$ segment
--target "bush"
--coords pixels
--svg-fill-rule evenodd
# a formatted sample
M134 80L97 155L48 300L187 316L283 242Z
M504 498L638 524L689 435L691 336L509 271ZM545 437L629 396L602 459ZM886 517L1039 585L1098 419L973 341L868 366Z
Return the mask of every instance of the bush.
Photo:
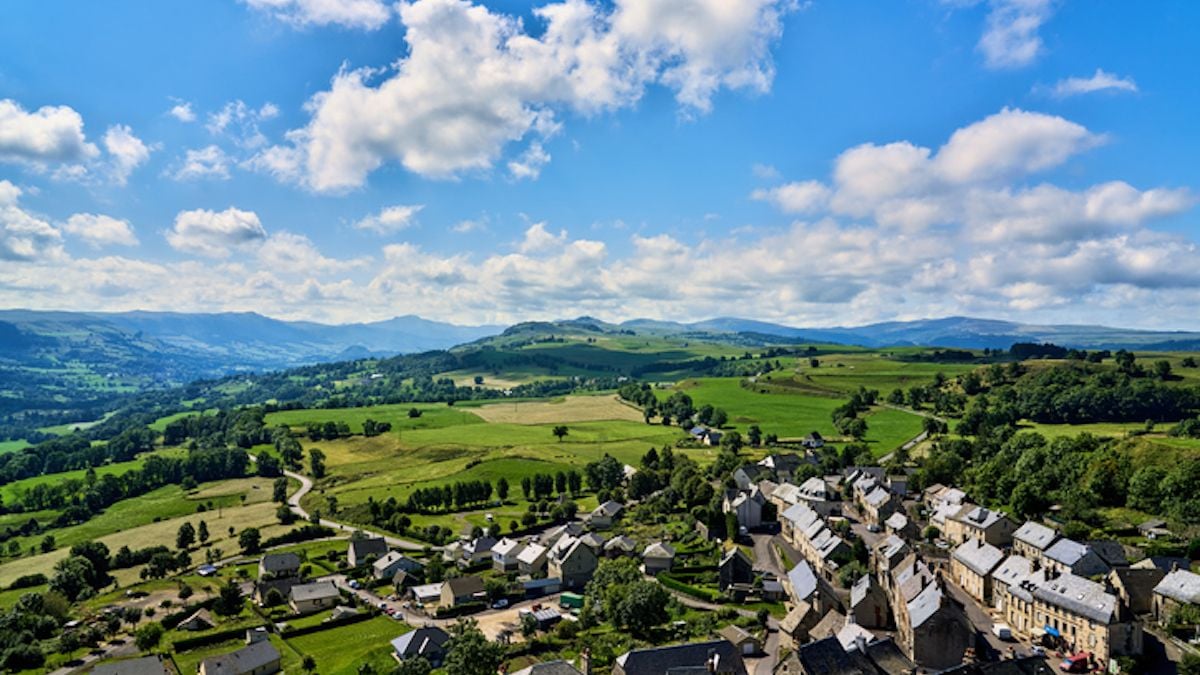
M47 577L41 573L35 573L19 577L10 584L8 588L11 590L34 587L46 584L48 581Z

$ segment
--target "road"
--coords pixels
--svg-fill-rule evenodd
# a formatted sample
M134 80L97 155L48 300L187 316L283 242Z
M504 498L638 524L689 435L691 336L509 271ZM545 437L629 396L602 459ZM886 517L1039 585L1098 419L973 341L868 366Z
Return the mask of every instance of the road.
M758 657L745 659L749 670L755 675L771 675L778 663L779 651L779 621L773 616L768 619L767 626L767 638L764 644L764 654ZM672 589L667 589L683 606L715 612L730 608L729 606L706 602ZM733 607L734 611L744 617L757 617L757 612L752 610Z
M775 540L775 535L766 533L755 533L750 535L753 542L753 560L756 566L775 574L777 579L782 579L786 574L782 562L778 559L778 555L773 544Z

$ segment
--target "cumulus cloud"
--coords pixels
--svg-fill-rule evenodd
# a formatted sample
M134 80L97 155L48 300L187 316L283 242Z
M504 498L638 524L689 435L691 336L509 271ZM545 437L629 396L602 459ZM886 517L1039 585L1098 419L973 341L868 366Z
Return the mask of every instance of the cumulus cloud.
M238 145L244 148L253 149L265 145L267 141L266 137L259 128L259 124L278 116L279 108L269 101L258 108L253 108L241 100L235 100L227 103L219 110L208 115L205 127L214 136L229 137Z
M818 181L802 181L788 183L772 188L755 190L751 195L753 199L768 202L776 206L780 210L786 213L800 214L816 212L826 207L831 191L823 184Z
M306 273L338 271L365 265L368 261L364 258L343 260L327 257L321 253L313 242L306 236L289 232L276 232L265 239L255 254L266 270L301 270Z
M45 220L23 209L18 202L23 190L6 180L0 180L0 260L13 261L31 261L41 259L56 259L62 256L62 237L60 232Z
M139 166L145 163L149 158L151 150L144 142L134 135L130 127L123 125L116 125L108 129L103 139L104 146L111 159L111 172L114 182L120 185L125 185L131 173Z
M358 229L369 230L381 234L394 233L407 228L414 224L416 216L425 206L424 205L396 205L383 208L377 213L361 219L353 225Z
M77 237L94 248L110 245L136 246L138 242L131 225L128 221L111 217L106 215L85 213L78 213L69 217L62 227L64 231Z
M1070 77L1059 81L1053 88L1053 93L1056 97L1063 98L1078 95L1104 91L1136 93L1138 88L1134 80L1130 77L1120 77L1098 68L1092 77Z
M388 4L382 0L242 0L256 10L266 11L279 18L298 27L336 25L348 28L375 30L381 27L388 21L390 15Z
M1039 32L1042 25L1052 17L1054 10L1054 0L988 0L989 11L985 21L985 28L977 47L983 55L987 67L995 69L1007 69L1023 67L1033 63L1044 50L1044 44Z
M189 123L195 121L197 117L193 110L190 102L184 101L178 101L167 113L180 122Z
M171 175L175 180L188 180L212 178L224 180L230 177L229 169L232 160L219 146L210 145L202 148L185 150L185 155L178 167Z
M84 133L82 116L69 106L45 106L29 113L16 101L3 98L0 102L0 161L17 162L44 162L67 163L80 162L95 158L99 155L99 148L87 141Z
M201 209L180 212L175 219L173 227L166 235L169 245L184 253L213 258L227 258L233 249L242 248L266 240L267 234L256 213L231 207L221 212Z
M534 178L549 158L543 143L561 130L556 117L565 110L589 115L629 106L638 101L647 85L657 82L673 90L684 110L707 112L713 95L722 88L766 91L774 75L769 50L782 31L781 16L793 6L785 0L753 0L731 3L720 0L619 0L610 8L580 0L564 0L534 9L534 15L545 27L537 38L518 19L463 0L417 0L397 5L408 48L405 56L388 69L343 69L333 78L330 89L314 96L307 106L312 116L309 124L288 134L289 143L264 149L247 165L319 191L341 191L361 186L369 173L391 160L422 176L447 178L492 168L508 145L527 140L523 154L506 164L514 178Z

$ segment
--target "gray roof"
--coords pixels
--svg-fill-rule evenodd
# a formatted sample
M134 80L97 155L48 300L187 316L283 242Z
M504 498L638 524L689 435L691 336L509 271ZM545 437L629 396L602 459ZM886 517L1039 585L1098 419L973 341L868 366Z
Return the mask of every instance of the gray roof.
M863 575L859 580L855 582L851 588L850 599L850 607L857 607L867 596L874 584L873 578L869 575Z
M1174 570L1166 575L1154 589L1154 592L1183 603L1200 604L1200 575L1184 570Z
M890 560L896 556L904 554L908 548L907 544L903 539L893 534L889 534L878 547L885 559Z
M1003 563L992 572L993 578L998 582L1010 585L1018 582L1029 575L1033 569L1032 565L1032 561L1019 555L1011 555L1005 559Z
M613 500L609 500L599 505L592 513L593 516L598 515L612 517L614 517L624 509L624 505Z
M1066 611L1103 624L1113 623L1117 617L1117 597L1106 592L1104 586L1073 574L1067 573L1040 584L1033 592L1034 597L1044 602L1061 608Z
M152 655L143 657L123 660L98 665L90 672L96 675L169 675L170 671L165 668L159 656Z
M676 554L675 549L669 544L662 542L654 542L646 547L643 553L643 558L666 558L673 559Z
M751 560L740 548L733 548L726 553L722 558L720 562L720 566L723 567L735 559L739 559L745 563L749 567L754 566Z
M207 658L202 661L202 668L207 675L242 675L253 671L281 658L277 649L268 640L262 640L231 653Z
M534 664L528 667L513 673L512 675L581 675L581 672L570 663L563 660L556 660L547 662Z
M456 597L483 592L485 589L484 581L479 577L475 576L465 576L448 579L444 582L445 586L449 588L451 593Z
M272 553L264 555L260 562L260 567L264 570L271 573L275 573L288 570L296 570L300 567L301 563L300 557L295 553L291 552L283 553Z
M876 487L863 499L867 504L875 508L877 508L887 503L892 496L890 491L882 487Z
M908 525L909 519L902 511L896 511L889 516L885 521L885 526L897 530L904 530Z
M979 540L971 538L954 550L951 557L981 576L988 576L1004 558L1003 552L997 548Z
M799 661L802 672L823 675L875 675L879 672L865 655L856 650L847 651L837 637L829 637L799 647L795 653L795 658Z
M1015 540L1028 544L1038 550L1045 550L1054 540L1058 534L1051 528L1033 521L1028 521L1023 524L1015 531L1013 536Z
M364 558L369 555L383 556L388 552L388 546L385 540L380 536L375 538L369 538L352 540L349 545L350 550L353 551L355 557L359 559Z
M1004 513L991 510L981 506L974 506L970 508L966 508L958 514L957 519L973 527L981 528L986 530L1006 518Z
M717 640L706 642L685 644L629 651L617 658L617 663L626 675L673 675L677 673L706 672L706 663L715 657L716 663L715 672L721 674L746 675L745 665L736 647L726 640Z
M297 601L305 601L338 596L339 593L332 581L319 581L311 583L296 585L291 588L290 595L292 600Z
M931 583L913 599L908 602L908 608L910 624L914 629L921 626L941 609L944 601L944 596L939 586L935 583Z
M629 552L636 550L636 542L631 538L625 535L619 535L607 541L604 545L604 550L608 551L617 550L621 550Z
M1084 544L1065 538L1054 543L1050 548L1046 549L1044 555L1049 559L1070 566L1075 564L1088 553L1088 549Z
M809 598L817 589L817 579L812 569L806 561L800 561L792 570L787 573L787 578L792 589L793 599L797 601L803 600Z
M392 640L391 644L395 653L404 658L434 654L444 651L444 645L450 639L450 635L442 629L437 627L422 627L404 634Z

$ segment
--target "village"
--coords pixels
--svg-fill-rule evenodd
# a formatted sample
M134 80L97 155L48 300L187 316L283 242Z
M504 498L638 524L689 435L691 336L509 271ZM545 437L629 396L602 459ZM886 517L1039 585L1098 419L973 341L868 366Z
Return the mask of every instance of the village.
M444 666L463 617L490 642L511 647L541 635L573 636L590 617L597 594L591 581L604 566L625 560L645 579L663 585L677 605L722 618L699 632L680 619L662 643L622 653L600 671L585 646L570 657L535 662L517 671L520 675L710 673L741 675L907 675L913 673L970 673L1127 672L1142 668L1151 656L1177 661L1184 639L1168 629L1176 613L1200 607L1200 579L1184 558L1138 557L1138 551L1115 541L1076 541L1061 535L1054 522L1021 522L972 502L970 496L954 486L933 485L914 492L909 472L890 473L881 466L850 467L835 475L812 475L817 434L803 453L774 453L734 469L721 500L732 533L725 542L711 539L702 523L651 542L629 515L634 504L608 500L580 518L522 537L506 537L484 529L436 550L400 550L383 537L358 532L344 547L344 560L335 573L316 575L301 554L268 552L257 559L256 578L242 581L243 591L273 622L244 630L245 647L205 657L195 666L200 675L267 675L281 670L283 657L270 635L326 630L386 615L412 629L389 642L397 669L418 659L433 669ZM172 673L157 655L96 667L97 674ZM213 632L216 622L208 609L198 609L174 628ZM1141 526L1146 537L1168 536L1160 521Z

